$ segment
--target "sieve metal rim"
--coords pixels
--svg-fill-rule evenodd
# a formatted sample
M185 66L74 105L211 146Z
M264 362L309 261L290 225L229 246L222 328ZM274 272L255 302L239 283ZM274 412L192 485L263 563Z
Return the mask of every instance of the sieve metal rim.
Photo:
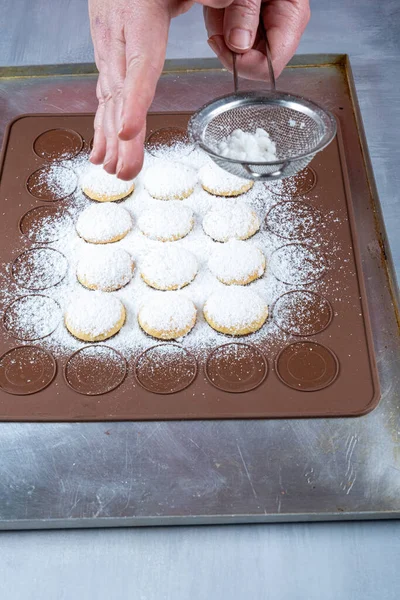
M226 162L243 165L270 166L280 165L284 162L290 163L314 155L329 145L336 135L337 127L336 119L332 113L313 101L297 95L273 91L243 91L222 96L204 105L193 114L188 124L188 133L192 141L209 154ZM262 104L266 102L291 108L308 116L320 122L324 129L324 133L318 144L310 151L274 161L266 162L248 161L226 157L218 153L207 145L203 140L207 125L218 115L241 106Z

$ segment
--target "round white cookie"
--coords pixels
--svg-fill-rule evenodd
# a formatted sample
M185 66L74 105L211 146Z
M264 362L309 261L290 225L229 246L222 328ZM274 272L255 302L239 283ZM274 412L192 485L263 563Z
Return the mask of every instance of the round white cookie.
M145 188L152 197L161 200L181 200L187 198L193 193L197 180L197 174L194 169L181 163L163 161L159 161L147 169L144 176L144 184Z
M268 308L264 300L249 288L232 286L214 293L207 299L203 310L205 318L209 325L218 332L234 336L240 336L252 333L260 329L265 322L268 316Z
M231 239L245 240L254 235L260 229L260 222L257 213L246 204L240 201L221 200L221 204L209 211L205 216L203 220L203 226L204 232L216 241L222 242L226 242Z
M124 249L112 246L99 246L89 245L84 251L77 265L77 277L80 283L88 289L106 291L108 292L117 290L123 287L131 281L134 268L134 264L130 255Z
M86 196L93 200L100 202L110 202L123 199L130 195L134 190L135 185L134 180L128 181L124 181L120 179L115 175L108 174L104 169L102 165L96 165L89 163L86 169L82 174L80 182L82 190Z
M120 206L108 203L106 204L94 204L85 209L80 215L76 224L76 228L78 235L86 241L93 244L105 244L115 242L120 240L126 236L132 228L132 219L129 212Z
M179 338L187 334L194 327L196 320L196 308L193 302L184 295L174 292L168 292L154 295L145 302L140 309L138 315L138 321L142 329L148 334L156 338L164 340L169 340Z
M223 283L227 285L245 285L262 276L265 270L266 264L265 256L260 249L250 242L232 240L215 248L209 260L209 267L212 273Z
M150 287L161 290L176 290L184 287L190 283L195 277L198 271L198 263L195 255L180 246L165 244L158 248L153 250L146 256L141 267L141 277Z
M192 230L194 223L193 210L177 201L172 201L165 204L163 203L145 210L140 216L138 220L138 225L143 234L151 239L165 242L178 240L186 236Z
M103 341L115 335L122 327L125 321L126 315L125 307L122 303L116 296L102 292L98 291L94 292L80 292L71 299L66 309L64 319L66 327L70 333L80 340L90 342Z
M213 195L229 197L238 196L249 191L253 187L254 183L252 180L249 180L238 177L224 170L213 162L210 162L202 167L199 172L199 180L204 190L205 190Z

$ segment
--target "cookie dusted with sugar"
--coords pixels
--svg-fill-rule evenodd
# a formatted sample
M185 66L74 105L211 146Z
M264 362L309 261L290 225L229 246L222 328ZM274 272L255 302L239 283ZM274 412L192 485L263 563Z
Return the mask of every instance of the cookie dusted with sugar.
M121 301L113 295L103 292L97 291L95 292L80 292L70 300L65 312L64 319L65 325L69 332L75 337L83 341L90 342L104 341L115 335L121 329L125 322L126 316L125 308Z
M97 205L92 205L85 209L80 215L76 224L76 230L79 236L86 241L93 244L106 244L116 242L124 238L132 230L132 219L129 212L120 206L112 204L99 204Z
M260 222L257 213L246 204L240 201L221 200L221 204L209 211L205 216L203 220L203 229L206 234L216 241L221 242L226 242L231 239L245 240L253 236L260 229Z
M173 292L162 293L155 295L142 305L138 314L138 321L141 328L149 335L158 339L165 340L170 340L179 338L188 334L195 325L197 313L194 303L188 298L181 294Z
M207 300L203 310L205 319L212 328L221 333L236 336L246 335L258 331L264 324L268 316L268 307L261 297L250 289L241 287L232 286L218 292L213 293Z
M124 181L120 179L115 175L111 175L106 172L102 165L94 165L90 163L82 175L80 182L83 193L92 200L100 202L111 202L123 199L127 197L134 191L135 187L134 181Z
M153 250L146 256L141 267L141 278L151 287L160 290L175 290L183 288L187 285L195 278L198 271L198 264L196 256L186 249L172 245L164 245L161 247Z
M204 190L215 196L232 197L241 195L249 191L253 187L254 183L253 181L244 179L227 172L214 163L210 162L202 167L199 172L199 180Z
M161 161L149 167L145 173L144 178L144 187L153 198L161 200L182 200L190 196L193 192L197 182L197 174L194 169L181 163Z
M151 239L163 242L174 241L178 240L184 237L192 230L194 223L194 216L192 210L178 202L172 201L165 204L163 203L145 210L140 216L138 220L138 225L143 234Z
M266 260L264 255L258 247L251 243L237 240L233 240L216 248L210 258L208 263L211 271L221 282L227 285L246 285L262 276L264 274L266 266Z
M128 284L132 278L134 268L134 264L130 255L124 249L110 246L89 246L84 251L77 265L77 279L84 287L94 290L99 290L107 292L118 290Z

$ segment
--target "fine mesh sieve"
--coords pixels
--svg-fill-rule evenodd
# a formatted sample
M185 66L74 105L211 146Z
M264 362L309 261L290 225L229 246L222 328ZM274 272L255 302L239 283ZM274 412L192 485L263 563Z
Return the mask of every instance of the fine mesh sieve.
M270 79L272 87L272 91L237 91L236 55L233 55L233 65L235 93L217 99L205 105L193 115L189 123L189 134L192 140L202 148L220 167L233 174L244 178L258 180L276 180L291 176L305 168L316 154L328 145L336 135L336 123L332 114L310 100L290 94L275 91L275 81L267 38L264 30ZM276 144L277 160L272 162L251 162L226 157L218 152L218 144L238 128L246 132L255 133L257 128L265 129Z

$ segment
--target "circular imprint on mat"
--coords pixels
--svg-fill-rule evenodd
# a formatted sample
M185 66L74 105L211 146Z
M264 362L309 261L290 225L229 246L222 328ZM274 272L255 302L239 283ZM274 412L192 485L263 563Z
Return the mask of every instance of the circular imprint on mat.
M307 167L294 176L283 179L279 182L273 183L267 183L265 184L268 189L276 195L283 196L290 198L302 196L308 193L316 186L317 176L314 170L310 167Z
M162 157L167 152L170 157L171 154L178 156L178 155L182 156L190 154L194 150L194 145L191 143L186 130L178 127L166 127L155 131L147 137L146 148L149 153L156 157Z
M273 320L279 328L287 333L299 336L309 336L317 334L321 332L327 328L331 322L333 317L333 311L331 305L327 299L313 292L301 290L295 290L282 295L275 303L272 310L272 314Z
M20 232L32 242L37 243L48 243L56 241L66 236L69 231L72 227L73 223L69 215L61 211L57 207L49 206L38 206L25 213L21 218L19 222L19 226Z
M280 281L287 284L300 285L304 285L312 283L320 279L325 273L327 269L327 262L325 256L317 251L312 247L305 244L293 243L281 247L274 251L270 260L270 268L275 277Z
M161 344L163 345L154 346L143 352L138 358L135 365L135 374L138 381L142 387L151 392L159 394L172 394L183 390L189 386L194 380L197 374L197 362L193 355L181 347L173 344Z
M53 160L69 159L77 156L83 147L83 139L78 133L72 130L64 129L53 129L45 132L38 136L34 142L33 147L35 154L42 158Z
M314 235L322 223L322 213L317 209L301 201L287 201L273 206L266 216L266 223L269 230L276 235L285 239L303 239Z
M44 338L52 334L60 323L62 318L60 305L53 299L43 295L28 295L17 298L9 305L4 312L3 321L5 329L11 333L15 338L27 341L32 341Z
M301 391L315 391L323 389L331 385L335 380L339 372L339 363L337 358L333 352L324 346L313 342L297 342L288 346L281 351L277 357L276 362L276 369L278 376L284 384L291 388Z
M44 389L53 381L57 369L55 360L51 354L39 347L27 345L12 349L7 352L0 357L0 389L10 394L19 395L31 395Z
M65 256L59 251L49 248L36 248L22 252L13 262L11 271L13 279L18 286L37 291L47 289L55 286L63 280L68 270L68 262Z
M268 373L268 366L266 360L260 351L256 348L247 344L239 343L229 343L221 346L215 349L208 357L205 370L207 378L212 385L221 390L232 393L239 393L251 391L263 383Z
M68 385L75 391L81 394L91 396L104 394L114 390L121 385L125 378L127 373L127 364L125 358L118 352L112 348L107 346L95 346L91 345L83 348L72 354L65 365L64 370L65 379Z
M76 174L71 169L57 165L42 167L31 174L27 181L27 188L29 193L34 197L47 202L52 202L66 199L74 193L77 187L78 180Z

